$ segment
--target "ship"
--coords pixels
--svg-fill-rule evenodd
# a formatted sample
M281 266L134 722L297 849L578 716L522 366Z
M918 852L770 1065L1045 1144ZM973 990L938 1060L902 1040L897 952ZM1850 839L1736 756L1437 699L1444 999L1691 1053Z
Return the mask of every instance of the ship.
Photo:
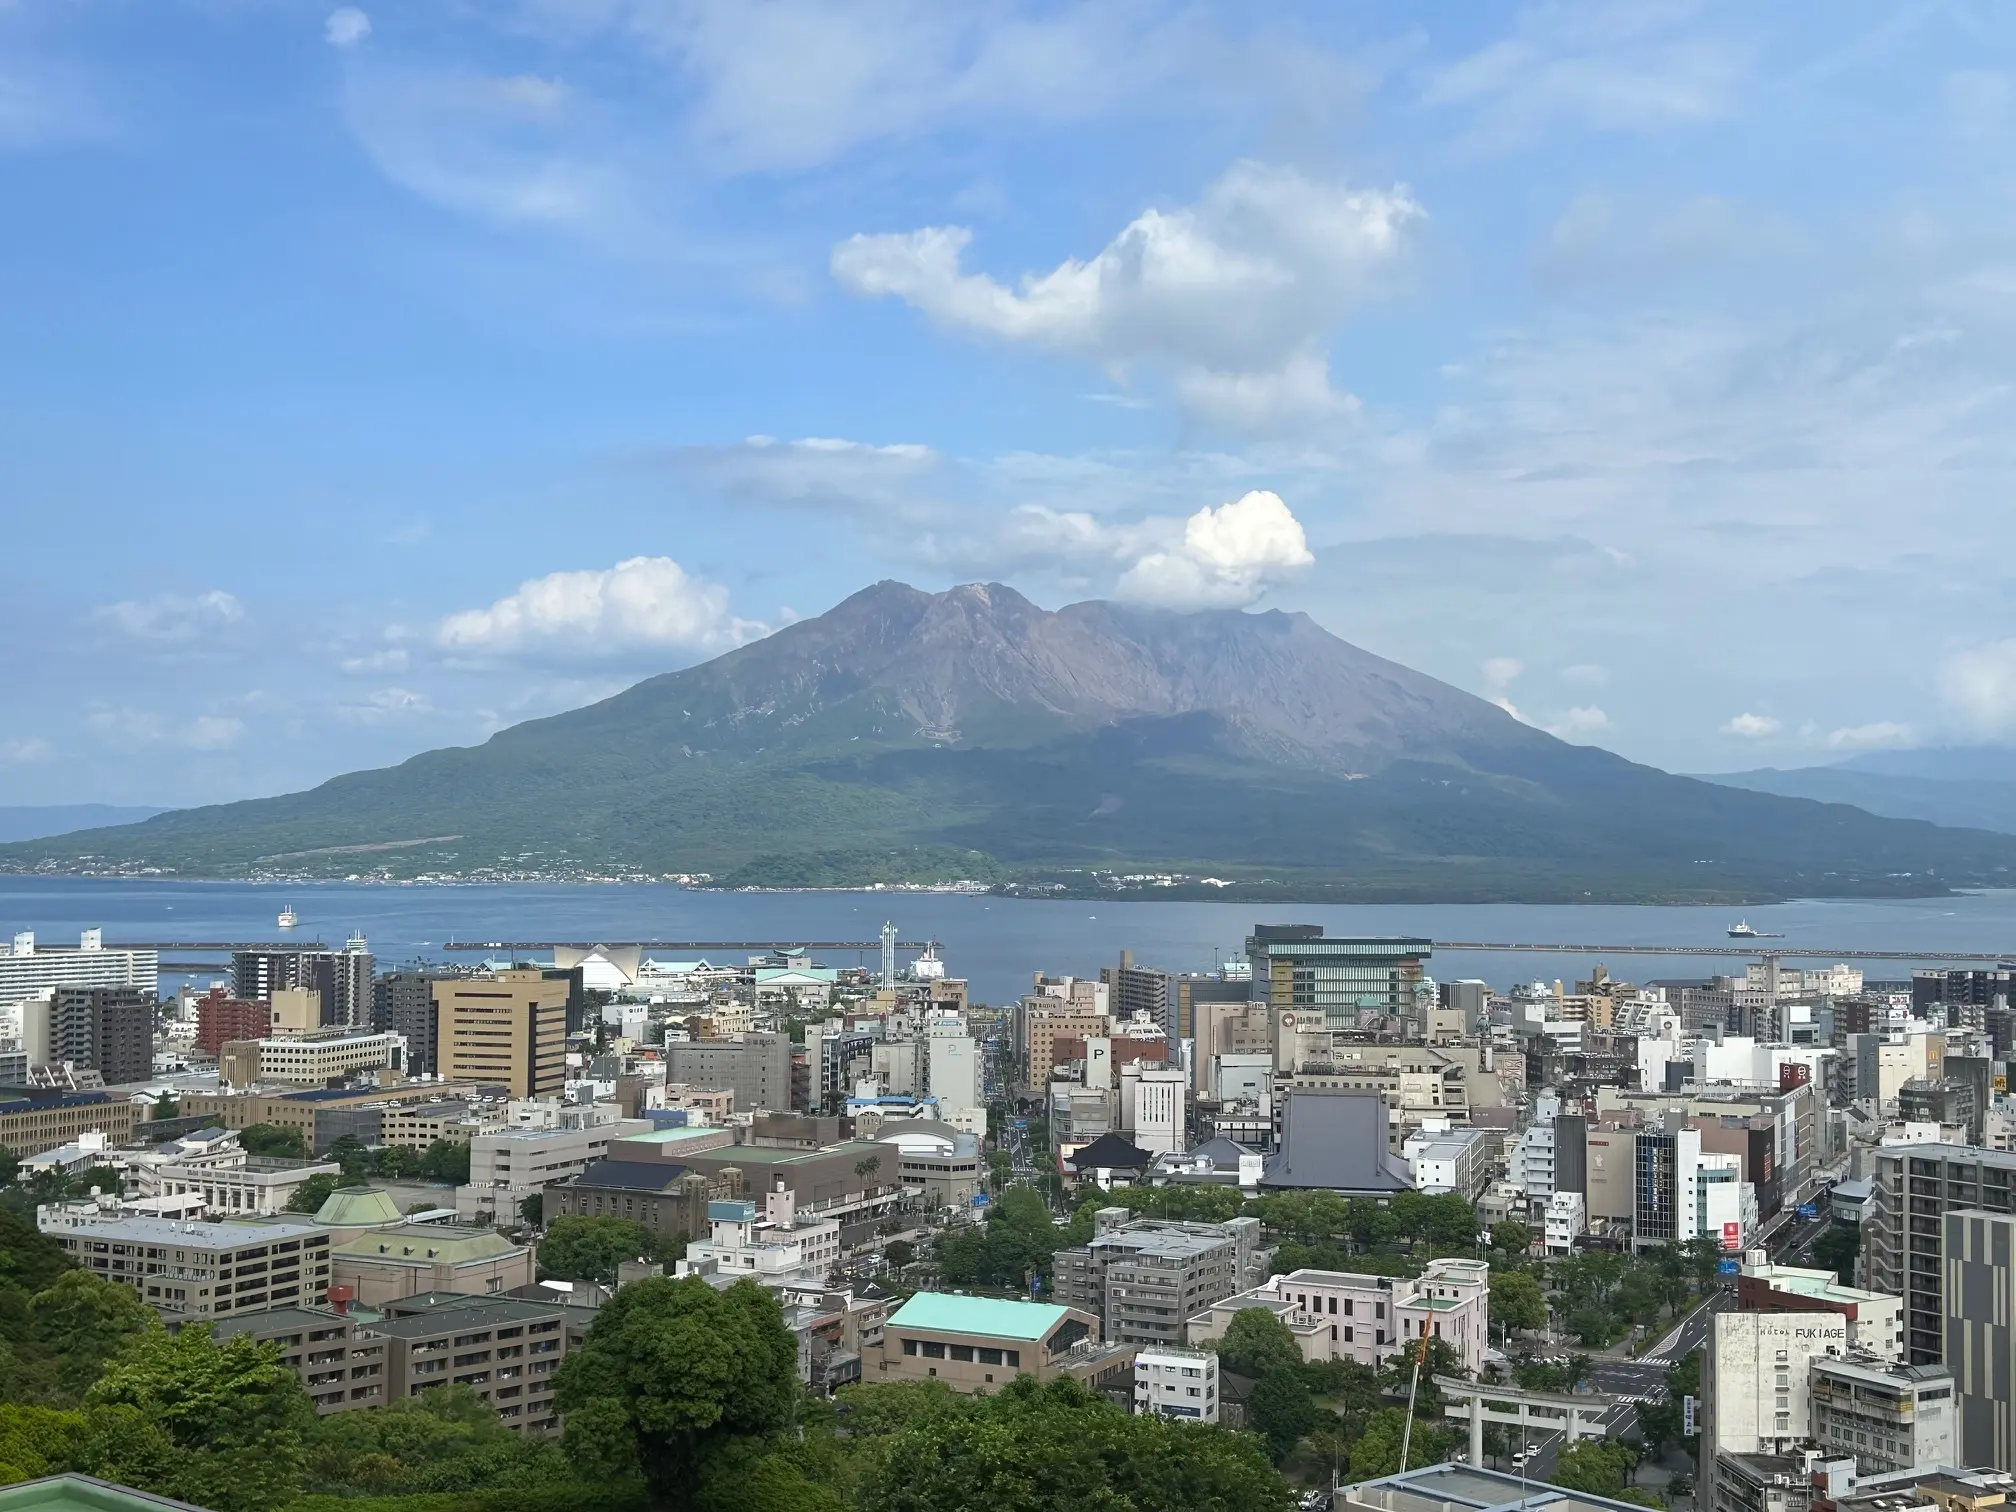
M291 903L284 906L278 915L277 922L278 927L282 929L292 929L298 924L298 916Z
M1745 921L1740 921L1727 929L1728 937L1739 939L1783 938L1782 934L1758 931Z

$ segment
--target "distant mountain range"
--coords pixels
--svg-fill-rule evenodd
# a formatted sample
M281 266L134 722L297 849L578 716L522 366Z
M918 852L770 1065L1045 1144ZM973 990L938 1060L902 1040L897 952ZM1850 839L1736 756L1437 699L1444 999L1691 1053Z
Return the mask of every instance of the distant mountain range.
M133 824L163 812L159 807L86 804L34 806L0 806L0 842L30 840L100 827Z
M966 585L937 595L885 581L829 611L697 667L649 679L603 702L282 797L166 813L138 824L0 847L0 868L47 870L165 868L181 875L463 875L705 872L724 885L805 886L974 879L1026 889L1093 891L1119 874L1184 873L1191 881L1152 894L1355 900L1757 900L1793 895L1924 893L1951 885L2016 883L2016 837L1909 822L1665 773L1543 734L1477 697L1342 642L1299 613L1161 612L1090 601L1049 613L1002 585Z
M1962 747L1866 753L1837 765L1784 769L1769 768L1709 776L1704 780L1753 791L1853 805L1876 815L2016 834L2016 750Z

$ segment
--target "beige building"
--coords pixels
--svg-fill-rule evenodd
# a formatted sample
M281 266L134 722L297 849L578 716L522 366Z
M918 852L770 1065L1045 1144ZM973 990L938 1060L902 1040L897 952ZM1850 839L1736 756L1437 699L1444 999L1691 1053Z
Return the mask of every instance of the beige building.
M139 1112L133 1103L101 1091L76 1092L10 1088L0 1094L0 1144L20 1158L36 1155L77 1142L85 1133L103 1133L109 1145L123 1145L133 1137Z
M1111 1020L1107 1015L1066 1008L1052 1009L1028 1004L1042 999L1026 1000L1022 1010L1023 1086L1032 1089L1044 1089L1048 1087L1055 1061L1055 1046L1060 1039L1082 1041L1107 1035Z
M533 969L503 970L488 978L444 979L433 984L437 1026L437 1052L441 1073L449 1079L491 1081L506 1084L516 1098L558 1095L565 1082L564 1046L569 983Z
M201 1117L233 1131L265 1124L298 1132L310 1149L326 1148L332 1139L347 1131L342 1125L345 1116L376 1105L392 1106L440 1099L445 1089L440 1084L404 1083L397 1086L284 1093L237 1092L185 1093L180 1100L185 1116ZM318 1120L330 1126L318 1128Z
M332 1276L329 1231L309 1222L251 1221L181 1222L145 1217L119 1217L43 1208L37 1223L78 1267L133 1287L144 1301L161 1312L205 1318L288 1305L315 1305L324 1301Z
M394 1080L403 1077L404 1043L400 1036L332 1028L299 1035L278 1035L264 1039L226 1042L220 1056L220 1081L237 1089L263 1082L305 1088L328 1087L363 1072L389 1073Z
M382 1118L380 1142L385 1145L423 1149L439 1141L470 1143L476 1136L502 1131L507 1125L501 1108L480 1109L462 1099L436 1101L385 1109Z
M214 1336L221 1342L242 1334L279 1348L279 1362L298 1373L320 1417L351 1408L383 1406L387 1401L385 1371L387 1340L360 1331L355 1317L328 1309L287 1306L226 1318L215 1325Z
M532 1248L514 1243L494 1230L442 1224L410 1224L363 1233L331 1249L332 1283L351 1288L356 1302L372 1308L433 1291L493 1295L532 1285L536 1278Z
M1098 1317L1080 1309L1051 1304L926 1292L911 1296L886 1322L878 1360L864 1353L864 1383L939 1380L958 1393L995 1392L1022 1373L1043 1381L1067 1374L1094 1388L1121 1383L1131 1394L1135 1346L1102 1344Z
M269 1004L272 1017L271 1028L275 1035L294 1035L310 1033L321 1028L321 995L318 989L298 988L276 988L270 993Z

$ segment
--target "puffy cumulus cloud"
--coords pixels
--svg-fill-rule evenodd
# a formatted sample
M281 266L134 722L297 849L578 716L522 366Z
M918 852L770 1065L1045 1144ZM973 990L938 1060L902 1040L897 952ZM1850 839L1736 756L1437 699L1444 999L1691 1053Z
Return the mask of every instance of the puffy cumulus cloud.
M351 47L368 37L372 28L368 15L362 9L344 5L332 11L325 20L325 41L338 49Z
M162 595L148 600L125 600L94 609L93 619L135 639L160 643L184 643L200 639L218 630L238 624L246 618L245 608L235 596L223 590L211 590L195 595Z
M1857 726L1838 728L1828 733L1824 742L1832 749L1856 750L1884 749L1910 746L1914 741L1913 731L1908 725L1891 721L1879 721Z
M1116 589L1123 599L1171 608L1242 607L1255 601L1274 585L1314 562L1302 526L1277 493L1257 489L1216 508L1204 507L1185 520L1181 541L1143 556L1121 576Z
M486 607L448 615L437 628L436 641L447 650L481 655L558 654L594 656L660 648L708 652L725 650L765 632L762 625L732 617L725 587L691 576L670 557L628 557L607 570L560 571L521 584L518 590Z
M1612 722L1604 710L1595 706L1577 706L1569 709L1556 720L1544 726L1547 732L1565 741L1576 742L1607 732L1612 728Z
M1778 733L1783 727L1781 721L1774 717L1745 711L1733 717L1720 727L1723 733L1749 739L1762 739Z
M1942 701L1960 722L1977 735L1999 735L2016 727L2016 639L2005 639L1953 652L1946 657L1939 670L1938 689Z
M1349 409L1352 401L1331 388L1323 344L1349 311L1373 293L1400 253L1421 208L1406 188L1362 189L1314 180L1292 169L1248 161L1235 164L1193 207L1144 211L1095 256L1024 276L1014 288L961 265L973 233L962 226L937 226L903 233L854 236L834 247L829 266L841 286L859 297L897 297L947 327L1088 358L1123 376L1138 365L1170 371L1180 400L1200 414L1250 431L1278 428Z
M205 714L186 720L171 720L150 711L120 707L97 710L87 717L87 726L110 744L127 749L161 746L207 751L221 750L237 745L246 732L245 722L233 716Z

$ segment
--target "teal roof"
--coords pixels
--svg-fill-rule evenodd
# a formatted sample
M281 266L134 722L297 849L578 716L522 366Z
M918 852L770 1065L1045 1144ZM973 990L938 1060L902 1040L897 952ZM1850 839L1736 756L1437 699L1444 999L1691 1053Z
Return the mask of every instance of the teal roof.
M192 1505L82 1475L65 1474L1 1487L0 1506L8 1512L172 1512L183 1512Z
M1070 1311L1062 1305L926 1292L914 1294L889 1320L887 1327L902 1327L1035 1342L1043 1338Z
M658 1130L618 1136L628 1143L656 1143L663 1144L676 1143L705 1136L718 1136L727 1131L719 1127L711 1126L676 1126Z

